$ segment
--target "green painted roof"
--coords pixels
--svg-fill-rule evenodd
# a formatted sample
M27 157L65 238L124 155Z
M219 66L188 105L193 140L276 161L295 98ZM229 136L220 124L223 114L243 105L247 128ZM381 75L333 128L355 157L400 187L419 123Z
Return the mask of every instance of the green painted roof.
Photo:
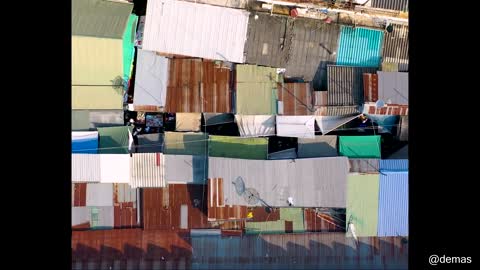
M277 87L277 82L281 82L282 78L276 73L276 68L265 67L253 65L237 65L236 70L236 88L237 95L236 98L236 110L238 114L253 115L263 115L276 114L277 110L277 106L276 103L278 98Z
M164 154L179 155L205 155L207 150L208 134L204 133L182 132L165 132L164 145Z
M216 157L238 158L243 159L253 159L266 160L268 153L268 138L246 138L227 136L210 136L209 141L209 156Z
M101 0L72 0L72 35L81 36L85 36L107 38L122 39L131 13L133 9L133 4L127 3L123 3Z
M120 154L129 153L128 149L129 141L129 129L131 132L131 127L123 126L118 127L112 127L98 128L99 138L99 154Z
M293 233L305 232L304 221L303 208L280 208L280 219L276 221L256 222L246 222L246 234L270 233L271 234L285 234L285 221L292 221L293 225Z
M379 174L368 174L363 175L357 174L349 174L347 181L347 198L346 221L354 223L356 235L360 237L365 236L377 236L378 212L379 184Z
M136 30L138 19L137 15L131 14L129 18L123 39L123 64L124 76L124 80L128 81L130 77L132 69L133 60L134 54L134 43L136 34Z
M381 158L381 136L377 135L373 136L339 136L339 154L342 156L346 156L350 158Z

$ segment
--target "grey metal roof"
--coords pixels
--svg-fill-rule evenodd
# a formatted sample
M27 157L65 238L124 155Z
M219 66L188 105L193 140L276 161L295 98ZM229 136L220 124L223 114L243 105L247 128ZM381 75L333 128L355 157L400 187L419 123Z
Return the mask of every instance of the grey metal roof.
M255 64L273 67L285 67L289 55L289 51L291 40L286 36L291 34L292 22L288 20L288 17L283 16L271 15L263 13L251 13L249 20L247 34L247 40L245 45L246 63L250 63Z
M327 64L334 64L340 29L339 25L335 24L328 24L318 20L303 18L297 18L293 19L285 16L272 15L261 13L252 13L250 16L245 51L247 63L276 67L286 68L285 77L303 78L305 81L312 82L314 90L326 90L326 68Z
M409 45L409 26L407 25L392 24L394 30L390 33L385 33L384 39L383 50L382 54L384 63L394 63L398 64L398 71L408 71L409 55L408 47Z
M338 156L337 145L337 136L333 135L327 135L323 136L317 136L313 139L309 139L301 138L298 139L298 157L301 158L324 157L331 157Z
M165 178L168 183L176 183L199 184L206 184L208 165L208 160L205 156L195 155L164 155L165 165Z
M109 183L110 184L96 183L88 183L86 191L86 206L93 206L97 207L106 206L113 206L113 184Z
M371 7L385 9L400 11L408 11L408 0L372 0L371 5Z
M327 102L329 106L350 106L363 104L364 100L364 96L363 73L374 73L378 70L376 68L366 67L338 66L334 65L330 65L327 67L328 79L328 83Z
M101 0L72 0L72 35L97 37L104 38L109 38L122 39L127 25L128 20L133 8L133 4Z
M224 189L225 204L232 205L249 205L246 200L235 191L235 185L231 183L240 176L245 184L245 188L253 188L259 193L259 197L271 206L280 207L288 206L287 201L288 197L293 197L295 206L310 207L337 207L342 208L346 207L346 182L349 166L347 157L332 157L286 160L252 160L223 158L209 157L209 178L224 178Z
M389 104L397 104L408 105L408 73L404 72L386 72L378 71L378 98Z
M93 130L99 127L103 127L120 126L124 125L124 114L123 110L72 110L72 130Z
M339 116L348 115L359 114L360 112L360 107L357 105L353 106L318 106L316 109L315 115L324 116Z
M286 71L285 76L292 77L302 77L307 81L312 81L313 89L317 90L327 90L327 64L334 64L336 60L336 54L338 47L340 28L339 24L328 24L318 20L302 18L296 18L294 22L292 38L292 47L290 51L289 61L286 66Z

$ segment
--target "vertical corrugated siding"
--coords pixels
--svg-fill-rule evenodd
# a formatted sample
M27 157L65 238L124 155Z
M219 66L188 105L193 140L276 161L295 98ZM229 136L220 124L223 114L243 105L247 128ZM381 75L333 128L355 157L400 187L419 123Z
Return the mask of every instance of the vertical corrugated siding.
M360 113L359 106L355 105L356 106L319 106L316 108L315 115L320 116L344 116L348 115L359 114Z
M131 207L136 207L137 197L137 191L135 188L131 188L128 184L120 183L114 183L114 203L122 203L133 202L133 206Z
M378 174L379 172L380 164L379 166L380 160L378 159L374 159L360 158L362 159L352 158L354 159L349 159L350 167L350 172L353 173L371 173Z
M164 157L162 153L136 153L132 155L131 162L131 173L130 184L133 188L142 187L166 187L166 181L164 175L165 166L164 161Z
M230 100L231 98L231 92L229 86L231 69L218 66L213 61L197 59L170 59L168 83L166 98L166 106L165 110L169 112L211 112L226 113L231 112Z
M354 224L357 237L358 236L377 236L378 210L379 182L379 174L373 174L364 175L356 174L350 174L348 177L347 191L346 224L350 222Z
M378 215L378 236L408 236L408 206L409 208L408 199L408 173L385 173L380 176L379 202Z
M408 48L409 44L409 26L405 25L393 24L393 32L385 34L384 40L383 51L383 63L394 63L398 64L398 71L408 71L409 56L409 52Z
M327 98L327 91L314 91L314 105L317 106L326 106L328 101Z
M390 159L386 160L380 160L380 171L383 172L404 172L408 171L409 165L408 159Z
M200 4L190 3L182 1L164 0L160 1L147 1L146 17L142 47L147 50L160 52L174 54L241 63L244 61L244 48L248 25L249 12L243 10L226 8Z
M248 115L260 115L275 114L277 111L276 105L277 97L277 82L283 82L276 72L276 68L264 67L252 65L236 65L236 113Z
M383 32L378 30L368 29L359 27L355 28L348 26L342 26L341 29L337 61L338 65L356 66L365 67L373 67L377 68L380 66L381 50L383 36Z
M378 99L378 76L379 75L375 74L364 73L363 75L364 89L364 101L367 102L376 102Z
M72 184L73 192L73 206L76 207L81 207L86 206L86 192L87 184L85 183L74 183L76 184Z
M346 106L361 105L364 101L364 94L363 73L376 73L377 69L376 68L360 67L334 66L329 65L327 68L328 74L328 86L327 97L329 106Z
M408 1L410 0L372 0L371 5L371 7L385 9L400 11L408 11Z
M99 182L101 177L100 162L100 155L96 154L72 154L72 182Z
M278 100L283 102L283 115L312 115L314 112L313 106L312 93L309 83L283 83L285 84L278 83Z

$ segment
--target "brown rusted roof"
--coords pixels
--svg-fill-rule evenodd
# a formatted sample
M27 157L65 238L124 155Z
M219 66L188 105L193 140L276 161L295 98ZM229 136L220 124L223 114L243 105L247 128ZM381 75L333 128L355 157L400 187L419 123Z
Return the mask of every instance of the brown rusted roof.
M74 190L73 206L75 207L79 207L86 206L86 189L87 183L74 183L72 187Z
M345 222L342 224L338 223L340 222L329 215L325 213L315 213L315 209L307 208L304 211L304 216L306 228L306 231L315 232L345 232Z
M369 73L365 73L363 74L364 88L364 98L365 102L376 102L378 99L378 75L376 74Z
M134 228L139 227L139 225L137 221L137 208L135 207L133 202L124 202L122 203L115 203L114 206L114 228Z
M143 225L146 230L154 229L175 230L179 230L180 222L181 205L187 205L188 209L188 229L212 228L207 219L207 185L179 184L170 184L165 188L143 188Z
M283 115L311 115L316 111L313 107L313 102L312 91L309 83L278 83L278 100L283 102Z
M231 112L231 92L229 87L231 70L230 69L217 66L213 61L197 59L182 59L177 58L170 59L169 68L169 77L168 81L165 112L210 112L227 113Z
M209 178L208 181L208 221L218 221L224 223L221 227L224 229L243 229L245 226L245 220L247 217L247 206L232 205L234 206L225 205L223 187L223 178ZM225 223L235 223L229 225Z
M365 104L364 112L368 114L385 115L408 115L408 105L387 104L386 106L379 108L376 107L375 104Z

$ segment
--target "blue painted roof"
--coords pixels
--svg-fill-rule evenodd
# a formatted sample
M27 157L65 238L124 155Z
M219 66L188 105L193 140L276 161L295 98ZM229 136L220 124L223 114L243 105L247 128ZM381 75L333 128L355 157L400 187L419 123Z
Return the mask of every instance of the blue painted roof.
M72 132L72 153L98 153L98 133L94 132Z
M366 67L379 67L381 58L381 48L383 37L383 32L381 31L359 27L355 28L348 26L342 26L341 30L338 53L337 56L337 65L342 65Z
M378 232L378 236L408 236L408 173L404 172L395 173L389 172L380 175L378 214L378 223L377 228Z
M408 172L408 159L389 159L387 160L380 160L380 164L379 168L380 172Z

